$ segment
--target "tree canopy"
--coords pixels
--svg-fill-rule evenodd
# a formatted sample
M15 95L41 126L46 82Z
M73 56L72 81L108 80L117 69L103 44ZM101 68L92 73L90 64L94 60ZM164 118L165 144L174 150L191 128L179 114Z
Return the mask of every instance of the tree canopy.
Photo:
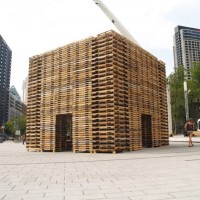
M171 74L168 78L168 83L170 87L171 108L172 116L173 127L175 132L176 132L176 128L177 124L183 123L183 122L185 115L185 110L184 91L183 85L184 79L184 68L182 67L178 67L173 74Z
M174 73L169 76L168 79L168 83L170 87L170 91L172 119L174 130L176 133L176 127L179 125L183 124L185 121L185 107L184 88L183 84L185 79L184 73L185 75L185 70L183 66L179 66L181 67L176 68ZM193 118L195 120L200 117L200 62L195 62L191 68L190 71L190 80L187 80L188 90L188 96L189 116Z
M195 62L191 68L190 73L191 78L188 82L189 88L191 92L191 95L190 96L194 97L192 98L198 101L200 101L200 62Z
M26 117L24 116L19 116L21 117L14 118L6 122L5 127L5 133L7 133L9 135L14 135L16 131L16 130L20 130L22 136L25 133L26 129Z

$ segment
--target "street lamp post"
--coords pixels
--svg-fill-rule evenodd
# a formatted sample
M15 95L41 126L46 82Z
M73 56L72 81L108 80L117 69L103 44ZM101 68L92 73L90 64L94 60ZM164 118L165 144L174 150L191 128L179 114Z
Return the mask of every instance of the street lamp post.
M167 101L168 115L168 128L169 136L172 136L173 135L172 124L172 120L171 107L171 103L170 90L170 86L171 85L167 84Z
M188 95L189 93L187 89L187 82L188 81L184 80L184 92L185 104L185 108L186 120L190 119L189 118L189 112L188 99Z

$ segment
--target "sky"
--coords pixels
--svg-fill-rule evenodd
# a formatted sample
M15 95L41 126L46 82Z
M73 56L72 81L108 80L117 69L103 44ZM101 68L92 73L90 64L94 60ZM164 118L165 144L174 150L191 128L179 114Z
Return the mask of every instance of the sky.
M0 33L12 51L12 58L10 86L14 85L21 97L22 95L22 84L24 79L28 76L29 60L30 57L40 54L71 43L80 40L87 38L112 29L113 30L119 32L116 28L94 2L93 0L0 0ZM200 0L121 0L102 0L111 11L133 36L141 46L143 48L161 60L166 63L166 74L167 76L174 71L173 50L173 42L174 28L178 25L200 28Z

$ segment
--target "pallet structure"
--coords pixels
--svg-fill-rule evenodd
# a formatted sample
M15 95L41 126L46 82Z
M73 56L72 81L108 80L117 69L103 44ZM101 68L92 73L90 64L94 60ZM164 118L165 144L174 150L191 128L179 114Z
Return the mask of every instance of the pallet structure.
M165 64L142 48L134 44L119 34L111 30L100 34L95 37L91 37L42 54L31 57L29 67L28 99L27 114L27 127L26 146L28 150L49 151L62 151L71 150L75 152L117 152L138 150L147 147L157 147L169 144L168 135L166 84Z

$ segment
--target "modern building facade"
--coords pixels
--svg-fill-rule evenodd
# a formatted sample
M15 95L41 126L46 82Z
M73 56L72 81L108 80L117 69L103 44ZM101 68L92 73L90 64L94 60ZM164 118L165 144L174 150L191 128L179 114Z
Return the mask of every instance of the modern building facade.
M145 147L156 147L168 145L168 129L167 106L165 64L151 54L114 31L108 31L86 39L72 43L60 48L38 55L31 57L29 61L28 96L27 113L26 146L28 150L49 151L62 151L71 150L75 152L115 152L139 150Z
M8 119L8 112L9 94L10 80L11 62L12 56L12 52L8 45L6 43L2 36L0 34L0 126L4 124Z
M25 105L27 105L27 101L28 89L28 77L27 77L23 80L22 89L23 93L22 100Z
M190 79L190 69L193 63L197 61L200 61L200 29L182 26L177 26L176 28L175 26L174 43L174 59L175 67L183 66L186 70L186 75L187 79Z
M21 98L16 89L13 85L9 90L9 105L8 120L12 120L11 119L19 117L19 116L26 115L26 106L21 100Z

